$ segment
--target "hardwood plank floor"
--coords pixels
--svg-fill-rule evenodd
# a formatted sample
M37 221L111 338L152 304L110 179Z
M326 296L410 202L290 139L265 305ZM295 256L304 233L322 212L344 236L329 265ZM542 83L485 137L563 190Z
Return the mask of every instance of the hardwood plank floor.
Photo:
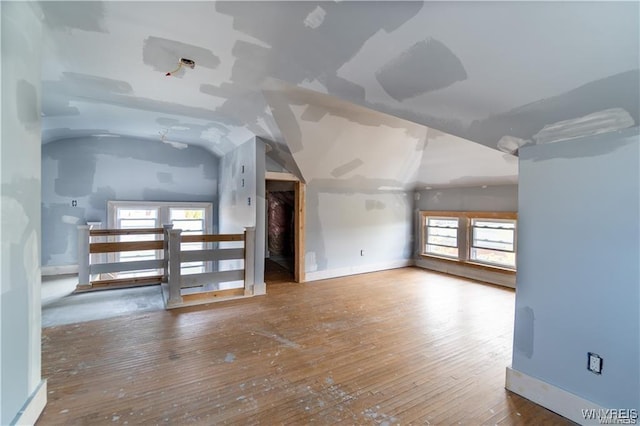
M571 422L504 389L505 368L511 361L514 291L411 268L406 268L305 284L286 282L288 274L269 264L268 296L171 311L154 312L43 329L43 376L48 379L49 401L37 425L80 424L250 424L311 424L523 424L567 424Z

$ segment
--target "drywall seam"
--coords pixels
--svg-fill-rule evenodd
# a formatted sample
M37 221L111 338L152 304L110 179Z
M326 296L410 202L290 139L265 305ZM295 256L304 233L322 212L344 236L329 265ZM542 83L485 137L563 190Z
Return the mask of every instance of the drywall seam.
M406 267L414 265L414 259L401 259L403 260L398 260L366 265L333 269L320 271L308 272L306 274L306 278L305 282L315 281L366 273Z
M598 425L602 423L597 419L585 419L584 410L595 410L596 413L602 413L606 411L604 408L590 401L584 399L565 390L516 370L511 367L506 367L506 373L505 388L534 402L558 414L582 425Z

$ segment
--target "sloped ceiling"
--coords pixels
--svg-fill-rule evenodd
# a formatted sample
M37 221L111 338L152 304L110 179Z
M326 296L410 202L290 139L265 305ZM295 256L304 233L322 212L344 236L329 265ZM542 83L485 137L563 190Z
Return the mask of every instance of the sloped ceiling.
M455 183L456 178L435 170L457 168L459 182L513 180L514 159L482 149L471 141L495 149L504 136L530 140L547 125L613 108L624 111L636 126L639 121L639 4L635 2L425 2L90 2L42 2L46 25L43 64L43 143L76 136L98 135L108 144L108 136L124 135L200 145L222 156L254 135L272 142L274 157L293 166L306 162L304 155L326 148L323 169L312 168L301 173L320 179L347 169L350 161L362 160L361 174L369 167L400 186L408 184ZM402 118L403 126L377 126L376 141L366 147L348 134L372 138L361 124L345 126L349 119L336 114L348 104L370 119ZM405 152L388 165L373 158L366 162L364 150L386 150ZM175 69L181 56L196 61L195 69L182 68L169 78L164 74ZM319 133L332 138L342 128L339 143L315 136ZM276 105L289 105L286 117L278 116ZM298 103L301 95L307 96L311 110ZM407 148L421 153L409 160Z
M286 84L280 81L270 80L265 85L264 93L276 121L295 161L287 167L299 167L299 172L306 181L316 181L324 187L347 187L363 191L396 191L428 186L468 186L491 183L517 183L517 158L488 147L409 121L340 100L332 96Z

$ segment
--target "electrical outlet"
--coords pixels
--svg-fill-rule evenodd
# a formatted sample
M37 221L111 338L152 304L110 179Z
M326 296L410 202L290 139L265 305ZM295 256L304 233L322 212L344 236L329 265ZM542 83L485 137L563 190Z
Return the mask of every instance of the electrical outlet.
M588 370L596 374L602 374L603 363L603 359L597 354L589 352L588 355L588 364L587 366Z
M78 203L77 200L72 200L71 204L73 208L74 207L77 207Z

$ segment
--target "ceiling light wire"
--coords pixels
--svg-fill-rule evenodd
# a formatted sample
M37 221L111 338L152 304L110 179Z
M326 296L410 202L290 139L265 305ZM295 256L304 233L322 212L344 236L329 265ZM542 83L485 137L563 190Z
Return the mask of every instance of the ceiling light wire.
M169 76L170 76L175 73L179 71L182 68L183 64L181 61L178 63L178 67L175 70L168 72L164 75Z

